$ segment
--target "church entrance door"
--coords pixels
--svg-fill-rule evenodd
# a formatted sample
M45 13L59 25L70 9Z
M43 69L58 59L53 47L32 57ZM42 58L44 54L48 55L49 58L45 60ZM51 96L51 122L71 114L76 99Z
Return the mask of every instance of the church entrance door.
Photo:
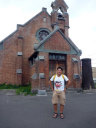
M56 74L57 67L59 66L63 68L63 73L66 74L66 55L59 54L55 54L51 53L53 54L49 54L49 79L55 74Z

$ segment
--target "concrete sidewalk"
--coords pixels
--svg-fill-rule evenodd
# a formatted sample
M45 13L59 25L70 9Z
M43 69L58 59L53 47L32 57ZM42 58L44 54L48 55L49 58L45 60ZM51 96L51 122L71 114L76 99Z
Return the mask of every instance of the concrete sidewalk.
M42 97L34 96L16 96L0 95L0 128L60 128L96 128L96 93L66 93L66 103L64 111L65 118L63 120L58 117L57 119L53 119L52 116L53 112L53 108L51 102L51 94L48 94L48 96L40 96Z

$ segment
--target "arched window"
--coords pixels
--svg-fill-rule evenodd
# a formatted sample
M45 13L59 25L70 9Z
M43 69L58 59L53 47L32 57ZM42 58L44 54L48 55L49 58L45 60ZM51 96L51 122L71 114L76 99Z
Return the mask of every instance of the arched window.
M39 40L37 41L42 41L43 40L50 34L50 30L46 28L43 28L39 29L36 33L36 38Z
M58 14L59 13L63 15L63 11L62 13L61 8L59 8L58 10Z
M64 20L63 11L61 7L59 7L58 12L58 20Z

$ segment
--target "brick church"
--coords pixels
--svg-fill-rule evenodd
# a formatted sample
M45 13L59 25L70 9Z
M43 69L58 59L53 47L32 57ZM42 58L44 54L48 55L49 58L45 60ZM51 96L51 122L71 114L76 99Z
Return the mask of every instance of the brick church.
M81 86L81 60L80 62L81 51L73 42L69 37L69 16L67 12L68 8L67 4L62 0L56 0L51 4L52 10L51 14L48 13L46 8L42 8L42 11L23 25L19 24L17 26L17 30L15 31L3 40L0 43L0 84L4 83L8 84L17 85L25 85L31 83L32 89L45 89L49 88L49 80L52 75L55 74L57 66L61 66L63 69L65 74L67 75L71 82L70 87L76 88L80 88Z

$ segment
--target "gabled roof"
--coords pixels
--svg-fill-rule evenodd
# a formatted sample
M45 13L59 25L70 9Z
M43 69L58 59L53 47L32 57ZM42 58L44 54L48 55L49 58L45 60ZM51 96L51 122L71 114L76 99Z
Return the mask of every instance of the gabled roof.
M66 4L67 10L69 8L65 1L64 2L65 6Z
M24 26L28 24L37 17L43 12L46 12L50 17L49 13L48 13L46 8L42 8L42 11L36 15L28 21L22 26Z
M75 50L78 55L81 55L82 53L80 49L74 44L70 38L65 36L62 32L58 26L54 31L49 34L46 38L34 46L34 48L37 52L39 48L45 43L46 43L46 41L50 39L52 36L53 35L58 31L63 37L71 47Z
M49 13L48 13L46 8L42 8L42 11L36 15L24 24L23 25L17 24L17 30L16 30L5 38L1 41L0 42L1 44L3 42L14 35L17 31L18 33L18 27L21 26L19 27L24 27L31 22L33 21L31 20L33 20L39 16L42 12L46 12L50 17Z
M16 30L13 32L1 41L0 43L4 43L5 39L6 40L15 34L18 30Z
M56 1L52 2L51 7L56 8L59 6L62 6L66 8L66 10L69 8L65 1L63 0L54 0Z
M62 1L64 4L67 10L69 8L65 1L63 0L56 0L58 1Z

